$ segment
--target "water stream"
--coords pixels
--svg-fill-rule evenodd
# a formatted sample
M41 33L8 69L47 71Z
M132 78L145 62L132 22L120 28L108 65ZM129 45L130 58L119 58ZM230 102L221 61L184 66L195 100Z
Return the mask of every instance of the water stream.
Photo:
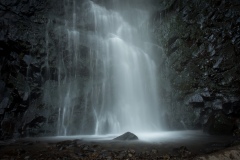
M93 128L92 134L105 134L120 133L128 131L137 132L153 132L161 130L160 112L161 108L158 98L156 71L156 65L150 57L151 49L147 44L152 41L148 33L147 24L150 14L149 9L139 8L134 8L133 4L114 0L110 1L107 8L103 5L100 5L93 1L88 0L80 2L73 0L66 0L64 4L64 9L67 15L64 20L65 24L57 28L55 33L59 35L58 58L57 62L58 74L57 97L52 104L59 107L58 114L58 135L68 135L74 133L85 134L86 128ZM84 81L80 69L83 63L88 64L89 77ZM83 53L82 48L83 46L87 48L87 60L83 61L81 57ZM80 106L79 95L83 95ZM76 112L81 112L80 117ZM63 40L61 35L65 35Z

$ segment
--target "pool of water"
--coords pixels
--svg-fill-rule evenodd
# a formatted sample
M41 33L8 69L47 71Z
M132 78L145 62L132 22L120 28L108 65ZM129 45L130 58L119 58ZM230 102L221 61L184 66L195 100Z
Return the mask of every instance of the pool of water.
M91 146L97 145L102 147L102 149L109 150L118 150L133 149L141 152L145 150L157 149L161 153L165 154L166 153L171 153L178 148L182 146L187 147L190 151L194 153L201 154L209 153L229 147L235 139L234 137L230 136L217 136L209 135L198 130L187 130L183 131L167 131L151 133L133 133L138 136L139 140L133 141L124 141L112 140L122 134L92 135L86 135L64 136L47 137L29 138L25 138L14 140L14 142L7 142L10 143L20 142L20 144L31 141L43 144L54 144L58 142L66 141L71 140L69 141L77 140L81 144L85 144Z
M215 136L204 133L202 131L198 130L186 130L182 131L167 131L148 133L134 133L137 137L138 135L139 140L135 141L122 141L112 140L115 138L121 135L122 134L117 134L95 135L86 135L64 136L47 137L35 138L25 138L25 140L51 141L55 141L74 140L78 139L79 140L92 143L96 142L97 143L110 143L118 145L120 144L131 143L144 143L160 145L166 145L171 146L178 145L194 147L202 147L202 146L216 143L221 144L226 144L231 143L234 139L234 137L230 136Z
M142 133L134 133L139 139L140 141L149 142L164 142L180 140L187 140L199 138L213 138L213 136L207 134L197 130L188 130L184 131L164 131L160 132ZM122 134L108 134L104 135L84 135L66 136L46 137L42 139L62 140L70 140L79 139L87 141L101 141L112 140L117 137L121 135Z

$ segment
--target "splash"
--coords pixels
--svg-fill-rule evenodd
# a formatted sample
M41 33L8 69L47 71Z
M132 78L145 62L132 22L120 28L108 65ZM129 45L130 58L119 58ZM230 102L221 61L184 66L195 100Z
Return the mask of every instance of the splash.
M151 41L146 25L150 15L147 9L134 8L133 4L125 3L120 1L111 1L107 8L92 1L86 1L79 3L73 0L69 0L64 3L65 9L68 14L65 19L65 25L58 28L56 32L60 35L65 35L63 40L59 39L61 45L58 46L58 59L56 64L58 69L58 74L57 97L52 104L59 107L58 130L58 135L81 134L85 134L90 127L92 134L107 134L120 133L128 131L135 132L153 132L161 130L160 115L160 108L157 89L156 66L153 60L150 57L151 49L145 45ZM83 54L87 54L85 61L89 73L88 77L84 80L79 68L81 68ZM87 52L81 49L83 46L87 48ZM66 48L62 47L66 44ZM77 114L78 111L82 113ZM81 101L79 100L81 95Z

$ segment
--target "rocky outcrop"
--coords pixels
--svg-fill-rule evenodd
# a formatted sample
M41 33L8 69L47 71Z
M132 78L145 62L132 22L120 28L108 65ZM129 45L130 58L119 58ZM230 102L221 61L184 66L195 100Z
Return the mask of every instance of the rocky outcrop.
M217 135L221 135L232 134L233 132L236 128L234 121L234 120L229 118L221 112L216 112L218 113L212 113L209 117L207 121L203 126L203 131L204 131L210 134Z
M62 32L57 30L64 26L67 19L72 24L72 12L73 1L68 2L70 12L66 12L65 1L59 1L55 0L49 1L41 1L43 0L34 1L26 0L22 1L16 0L12 1L4 0L0 2L0 49L1 53L0 66L0 139L5 139L30 136L56 135L57 131L59 114L59 103L61 103L57 97L58 78L64 79L65 74L59 74L58 65L60 55L60 48L65 50L61 52L64 56L64 60L66 72L72 71L72 62L67 55L67 30ZM80 93L78 97L74 97L70 100L77 104L71 107L76 107L75 114L68 123L75 126L69 133L74 134L80 133L77 128L80 122L79 118L89 114L84 120L82 127L85 134L93 133L94 124L93 123L94 116L92 112L85 109L85 100L81 93L84 91L83 87L89 76L89 66L85 66L89 63L89 48L79 44L79 50L81 53L79 56L81 62L75 71L80 75L78 80L81 85L77 87ZM79 15L77 21L81 22L77 27L80 29L86 29L90 30L93 28L88 23L88 17L83 14L87 9L77 11ZM78 0L75 5L83 4L83 0ZM63 85L62 92L67 93Z
M200 127L208 121L210 115L221 110L225 116L235 119L239 118L240 86L239 63L240 43L239 12L240 2L227 0L209 1L203 0L195 0L191 1L177 1L170 7L162 11L156 11L153 17L153 34L158 45L163 48L165 56L155 55L162 59L159 65L159 72L164 73L164 77L160 77L160 83L165 84L158 90L162 91L161 96L167 105L168 114L175 115L171 117L176 117L177 121L172 122L172 126L179 126L179 122L183 121L187 128L191 128Z
M48 14L52 5L51 3L44 1L28 1L30 0L22 1L15 0L13 1L4 0L0 2L0 49L1 53L0 66L0 139L12 138L26 136L30 136L47 134L55 132L53 124L55 114L43 105L42 100L42 84L45 80L43 75L44 71L43 66L45 59L46 52L45 49L45 31Z
M204 155L193 158L193 160L219 160L217 159L226 160L230 160L228 159L234 160L238 160L240 157L239 150L240 152L240 147L239 145L234 147L233 147L222 150L215 153L210 154L208 155Z
M124 133L124 134L113 139L114 140L138 140L138 137L134 134L130 132L128 132Z

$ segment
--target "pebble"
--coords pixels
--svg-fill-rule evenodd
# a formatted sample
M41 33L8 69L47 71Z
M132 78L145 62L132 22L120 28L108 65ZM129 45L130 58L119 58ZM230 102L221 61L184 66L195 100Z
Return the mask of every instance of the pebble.
M129 157L131 158L133 155L129 153L128 156Z

